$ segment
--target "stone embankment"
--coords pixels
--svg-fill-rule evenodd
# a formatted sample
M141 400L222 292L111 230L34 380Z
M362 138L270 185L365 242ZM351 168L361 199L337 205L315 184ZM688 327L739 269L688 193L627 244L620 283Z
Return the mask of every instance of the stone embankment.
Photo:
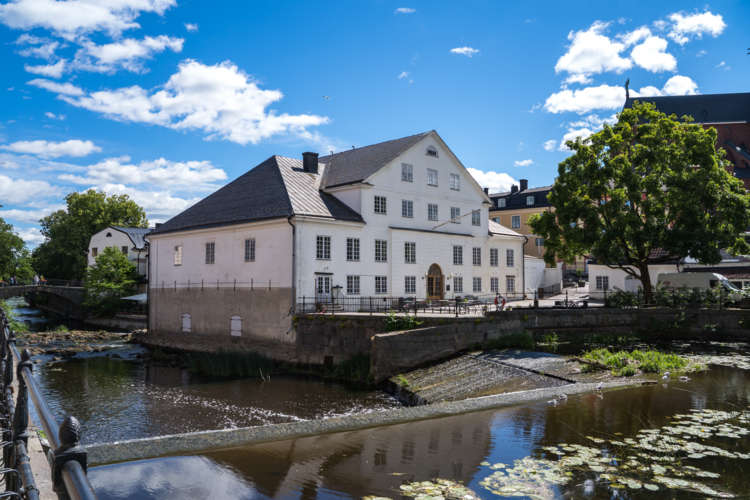
M46 354L62 358L71 357L82 352L101 352L112 348L114 344L122 344L130 341L132 337L130 333L117 333L105 331L64 330L62 331L28 332L18 332L16 342L19 348L23 347L28 349L32 355Z

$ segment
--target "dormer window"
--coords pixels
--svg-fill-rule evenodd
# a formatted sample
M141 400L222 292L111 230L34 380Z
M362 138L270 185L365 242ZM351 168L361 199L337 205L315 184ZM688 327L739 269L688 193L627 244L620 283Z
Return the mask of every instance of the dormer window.
M533 196L527 196L526 198L526 202L527 206L533 206L535 203L535 197Z
M106 233L106 237L109 238L112 236L111 232L107 232L109 233Z
M495 201L497 201L497 207L500 208L505 208L506 206L506 199L504 198L499 198Z
M438 153L437 149L433 146L428 146L426 150L426 155L432 157L436 158L438 157Z

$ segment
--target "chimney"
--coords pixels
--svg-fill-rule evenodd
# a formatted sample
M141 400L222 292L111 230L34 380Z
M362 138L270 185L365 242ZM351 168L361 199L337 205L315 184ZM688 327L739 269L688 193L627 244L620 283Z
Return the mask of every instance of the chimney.
M524 191L528 189L528 180L526 179L520 179L520 191Z
M511 186L511 194L518 192L518 186L514 184L514 185Z
M485 187L486 188L483 188L484 193L487 195L489 194L489 188Z
M318 174L318 153L310 152L302 152L303 160L303 169L305 172Z

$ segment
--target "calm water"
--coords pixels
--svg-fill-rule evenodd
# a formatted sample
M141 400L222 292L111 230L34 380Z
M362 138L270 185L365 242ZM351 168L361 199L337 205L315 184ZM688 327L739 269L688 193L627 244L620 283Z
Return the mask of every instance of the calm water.
M190 456L180 456L92 468L90 475L101 499L200 498L225 499L264 498L355 498L367 495L400 497L399 488L404 483L442 478L463 482L483 498L495 498L480 482L495 472L490 465L499 463L510 464L525 457L556 458L542 447L566 443L593 446L587 435L621 439L635 436L638 431L666 426L673 415L695 409L746 410L750 399L749 372L730 368L713 367L709 373L697 375L689 382L671 381L666 387L655 385L572 397L557 407L542 403L493 411L487 411L368 430L292 440ZM703 498L707 496L682 490L668 492L663 486L659 491L613 489L596 472L576 472L565 485L548 485L540 490L538 498ZM701 479L706 484L743 497L750 490L746 459L705 457L694 459L684 458L680 466L694 466L720 474L720 478ZM726 449L750 451L750 441L746 436L739 439L716 438L711 442ZM647 467L650 461L644 457L637 467Z

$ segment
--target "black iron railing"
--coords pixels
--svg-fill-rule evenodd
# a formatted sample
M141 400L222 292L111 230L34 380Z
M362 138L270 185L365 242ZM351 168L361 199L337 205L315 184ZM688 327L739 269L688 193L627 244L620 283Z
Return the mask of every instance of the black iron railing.
M0 476L5 479L6 493L0 493L0 498L9 497L37 500L39 495L29 462L28 449L29 433L28 429L29 397L33 402L35 410L49 445L45 451L51 469L54 489L60 499L85 500L95 500L96 496L87 476L87 458L85 450L80 446L81 426L75 417L67 416L59 426L56 419L50 410L33 376L29 350L25 349L19 354L15 344L15 336L4 313L0 309L0 376L2 380L3 400L0 406L0 424L2 428L3 466L0 470ZM13 374L17 377L17 397L13 399Z

